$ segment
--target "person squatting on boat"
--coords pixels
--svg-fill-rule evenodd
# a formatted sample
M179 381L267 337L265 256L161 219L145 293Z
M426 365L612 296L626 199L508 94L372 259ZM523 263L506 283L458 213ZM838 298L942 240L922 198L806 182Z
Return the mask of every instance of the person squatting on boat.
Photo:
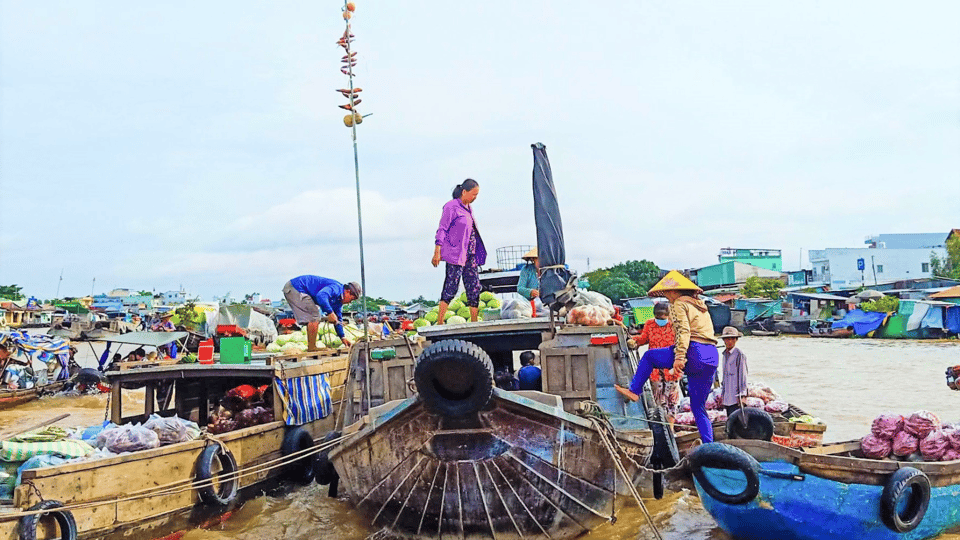
M317 336L322 312L326 321L335 325L335 331L345 346L349 347L352 343L345 335L342 324L342 306L359 298L363 294L360 285L355 282L350 282L344 285L332 279L313 275L302 275L292 279L283 286L283 293L298 324L307 326L307 351L317 351Z
M485 263L487 254L473 216L471 205L479 195L479 183L472 179L467 179L454 188L451 200L444 205L435 238L435 249L431 263L436 268L442 259L446 264L445 278L439 304L437 324L443 324L445 315L450 303L456 295L462 277L472 322L477 322L480 292L479 267Z
M674 345L668 348L650 349L641 358L629 389L615 385L616 389L630 399L637 401L654 368L672 368L677 376L687 375L691 406L702 442L706 443L714 441L712 426L706 411L706 401L713 384L719 362L719 354L716 347L717 341L714 335L712 321L705 303L696 296L703 291L677 271L671 271L647 293L651 296L663 296L669 300L671 320L675 335Z
M747 396L747 376L748 370L746 356L736 346L740 333L735 327L726 326L719 337L724 341L725 349L722 354L723 358L723 374L721 390L721 404L725 407L728 417L741 407L741 398Z
M633 338L637 346L648 345L648 349L668 348L675 343L675 335L672 325L669 320L670 307L668 302L660 302L654 305L654 318L646 321L640 334ZM654 401L665 408L671 417L676 415L681 396L679 382L681 377L669 369L657 368L651 374L650 378Z
M517 293L527 299L532 301L539 296L539 276L538 278L539 269L538 248L534 247L522 256L527 263L521 270L517 286Z

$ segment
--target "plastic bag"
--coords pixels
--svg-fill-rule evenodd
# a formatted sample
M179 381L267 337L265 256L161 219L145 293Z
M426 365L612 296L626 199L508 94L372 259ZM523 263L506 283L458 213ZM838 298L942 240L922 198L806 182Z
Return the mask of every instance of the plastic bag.
M918 450L918 438L904 431L899 431L894 437L892 443L892 454L903 457L908 456Z
M924 438L931 432L941 427L941 422L937 416L931 412L924 410L919 410L908 417L904 422L904 431L920 439Z
M949 449L950 445L949 440L942 430L937 429L931 432L919 442L919 449L925 461L940 461L945 453Z
M66 462L66 459L55 455L45 454L41 454L30 458L17 468L16 484L19 485L22 480L22 473L27 470L54 466L62 464Z
M711 423L726 422L727 418L727 414L725 410L708 410L707 413L709 419Z
M789 407L789 404L783 401L777 400L770 400L763 408L766 412L774 414L781 414L787 411Z
M879 437L871 433L861 439L861 450L865 458L876 459L881 459L889 457L892 451L892 442L888 439Z
M945 461L951 461L960 459L960 450L952 448L948 448L940 460Z
M680 400L678 405L681 412L691 412L690 397L685 397Z
M695 425L695 419L692 413L688 412L683 412L675 416L674 420L676 424L685 425Z
M144 425L145 428L153 430L157 435L161 446L190 440L186 427L182 421L176 416L168 418L161 417L154 413Z
M761 383L748 383L747 388L747 397L761 398L765 403L772 401L780 400L779 395L771 388Z
M719 409L722 405L722 388L717 388L712 391L708 396L705 405L708 410Z
M242 411L234 417L237 423L238 429L268 423L273 421L273 412L263 407L253 407Z
M133 425L125 425L110 429L102 430L97 439L97 446L115 453L129 452L157 448L161 445L157 433L138 424Z
M904 424L904 420L903 416L894 414L881 414L872 421L871 432L874 436L885 439L892 440L896 433L903 430Z
M949 441L952 448L960 451L960 428L953 426L949 427L951 428L946 428L943 430Z
M501 306L501 318L506 319L530 318L532 315L532 308L529 301L525 300L511 299L507 299Z
M746 407L756 408L763 409L765 405L764 401L760 398L752 397L743 398L743 406Z
M567 322L571 324L579 324L587 326L605 326L611 318L611 314L604 308L590 305L574 307L567 315Z
M606 311L608 318L613 316L615 314L615 310L612 301L604 295L596 291L578 290L577 298L574 301L575 307L588 306L598 307Z

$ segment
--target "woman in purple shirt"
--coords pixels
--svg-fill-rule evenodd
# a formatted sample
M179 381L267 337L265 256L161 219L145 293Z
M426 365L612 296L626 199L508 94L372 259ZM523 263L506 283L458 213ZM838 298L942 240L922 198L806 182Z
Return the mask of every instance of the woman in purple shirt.
M472 179L468 179L454 188L452 199L444 205L435 240L435 248L432 264L436 268L442 259L446 264L446 274L440 301L437 324L442 324L449 304L457 294L461 277L465 288L472 321L477 322L480 291L478 268L485 263L486 251L475 223L470 204L475 201L479 193L479 183Z

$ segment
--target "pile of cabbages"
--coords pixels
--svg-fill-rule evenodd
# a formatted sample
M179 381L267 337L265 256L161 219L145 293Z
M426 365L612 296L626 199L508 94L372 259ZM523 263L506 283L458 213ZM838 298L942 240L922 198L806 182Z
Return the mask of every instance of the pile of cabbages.
M771 414L781 414L787 411L789 406L773 389L762 383L748 383L746 397L743 398L743 406L762 409ZM722 404L722 391L720 387L712 391L706 402L707 413L712 423L727 421L726 409ZM675 423L683 425L695 425L694 419L691 410L689 397L685 397L680 401L679 408L681 412L675 419Z
M953 425L942 425L940 420L934 413L924 410L919 410L906 417L898 414L882 414L872 421L871 433L861 439L861 450L865 458L880 459L890 458L909 461L948 461L960 459L960 427Z

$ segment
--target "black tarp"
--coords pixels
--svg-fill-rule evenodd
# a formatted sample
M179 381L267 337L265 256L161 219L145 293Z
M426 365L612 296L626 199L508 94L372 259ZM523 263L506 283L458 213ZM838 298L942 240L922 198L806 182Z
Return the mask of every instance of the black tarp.
M550 305L555 301L557 293L565 288L571 276L570 271L566 268L565 251L561 218L549 160L546 153L546 147L541 143L532 144L534 158L533 179L533 194L539 263L542 271L540 278L540 295L544 305Z

